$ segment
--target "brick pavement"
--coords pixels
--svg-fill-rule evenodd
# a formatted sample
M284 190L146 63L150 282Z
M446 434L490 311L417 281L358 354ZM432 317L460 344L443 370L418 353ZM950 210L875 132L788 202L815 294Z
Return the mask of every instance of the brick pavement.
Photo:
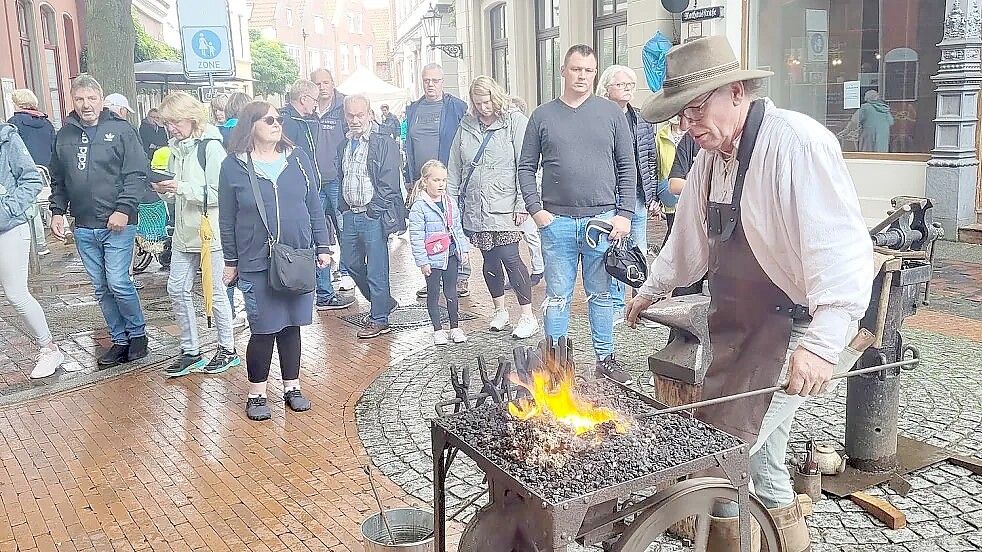
M281 402L273 400L274 420L258 424L245 421L243 406L247 387L243 369L208 378L196 376L166 382L153 362L144 363L123 374L88 373L99 331L84 338L71 355L86 368L72 383L28 383L32 394L8 395L18 400L0 409L0 550L360 550L358 523L375 508L362 467L368 460L356 422L359 398L388 367L414 355L426 355L427 329L404 331L371 341L353 340L354 327L339 320L337 314L321 314L316 324L305 329L301 379L315 409L306 413L284 412ZM32 363L30 346L11 329L9 307L0 304L0 372L3 391L23 385ZM423 279L408 265L404 242L394 244L393 281L397 299L408 304ZM927 329L982 343L978 328L958 334L970 316L954 319L949 312L925 309L916 318ZM379 476L382 498L387 507L423 502L403 487L426 488L418 478L396 483ZM65 293L44 293L43 303L85 299L66 287L86 278L52 271L44 278ZM473 297L462 302L466 310L487 316L491 304L476 272ZM173 337L161 321L157 352L162 359L173 350ZM924 528L966 528L950 518L936 515ZM982 283L982 271L969 265L967 277ZM269 396L278 397L282 387L273 375ZM978 516L968 516L968 532L977 531ZM957 320L957 327L938 327L938 323ZM889 542L899 542L911 536L904 532ZM386 405L397 412L406 404ZM977 547L982 542L959 537ZM244 347L245 336L238 336L239 347ZM968 514L973 506L962 500Z

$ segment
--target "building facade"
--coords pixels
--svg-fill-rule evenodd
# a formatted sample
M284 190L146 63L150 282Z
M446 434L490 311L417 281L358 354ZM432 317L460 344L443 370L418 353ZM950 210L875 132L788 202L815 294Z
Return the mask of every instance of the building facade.
M84 35L84 3L73 0L5 0L0 7L0 26L8 31L0 39L0 118L5 121L13 114L13 105L10 96L15 88L30 88L39 99L40 109L50 114L51 122L60 128L64 115L71 110L69 94L71 79L79 73L80 53Z
M982 220L966 220L966 208L982 209L982 195L976 184L942 185L928 176L939 172L930 168L958 164L963 181L967 162L978 176L978 148L973 145L975 162L952 153L967 137L975 144L978 107L965 108L966 98L978 103L978 81L966 76L959 93L939 91L938 75L956 56L979 55L974 42L982 30L978 0L690 0L688 9L701 13L670 14L655 0L456 0L456 39L465 45L458 86L462 90L476 74L490 75L533 106L552 99L561 92L560 64L566 48L580 42L596 47L602 70L612 63L626 64L639 72L639 104L650 94L644 76L641 57L643 46L658 31L676 43L714 34L724 34L747 65L772 70L768 94L778 106L807 113L839 137L867 219L871 224L885 217L892 196L928 196L935 200L949 239L954 239L960 229ZM942 59L942 41L947 39L972 41L949 60ZM961 35L952 37L945 31L962 26ZM966 207L966 196L979 205ZM880 128L878 137L871 135L871 128Z
M374 67L371 67L379 78L387 82L392 80L391 56L394 33L393 24L393 12L389 8L368 10L368 17L371 24L374 36Z
M332 27L337 47L335 51L336 57L334 64L335 69L334 74L336 82L340 84L360 67L368 68L374 71L376 63L376 40L371 11L366 9L362 0L336 0L325 2L329 8L333 7Z
M430 47L430 40L423 26L423 18L432 7L440 15L437 42L442 44L462 42L457 32L463 23L461 16L462 1L440 0L433 2L429 0L392 0L391 9L395 22L392 56L392 82L397 86L408 89L413 97L422 95L421 69L429 63L439 63L444 69L446 91L459 97L461 90L467 89L459 87L474 70L467 66L483 57L483 51L468 52L468 44L464 44L464 59L453 58L441 50Z

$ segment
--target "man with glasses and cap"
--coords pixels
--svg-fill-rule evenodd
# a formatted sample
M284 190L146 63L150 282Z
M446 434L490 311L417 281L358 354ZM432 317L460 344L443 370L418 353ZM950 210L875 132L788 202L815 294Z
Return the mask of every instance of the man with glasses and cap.
M692 284L708 272L711 301L709 324L713 360L705 376L703 398L709 399L772 386L787 380L787 391L696 410L697 417L752 443L750 473L754 491L775 518L786 552L803 552L810 549L809 535L784 462L794 413L807 399L826 390L834 372L851 368L837 364L869 303L873 276L873 250L854 187L835 136L818 122L802 114L781 109L759 94L771 72L742 69L725 37L707 37L674 48L668 55L665 86L644 105L642 116L656 123L680 114L682 126L701 147L678 204L673 232L652 266L649 277L629 306L628 322L633 325L644 310L676 288ZM739 532L734 503L721 504L710 528L710 550L738 550Z

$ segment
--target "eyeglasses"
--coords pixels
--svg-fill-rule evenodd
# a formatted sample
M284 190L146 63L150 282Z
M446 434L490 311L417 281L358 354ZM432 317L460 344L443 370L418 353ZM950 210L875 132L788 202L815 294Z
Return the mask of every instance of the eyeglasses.
M688 107L684 108L679 114L679 116L684 118L690 122L696 122L701 120L704 118L705 114L703 110L709 101L715 94L718 90L718 89L711 92L698 106Z
M617 83L612 83L608 86L621 90L628 91L632 91L636 89L637 85L636 83L624 82Z
M284 121L284 117L280 116L268 116L258 119L268 125L273 126L274 122L282 126Z
M426 84L437 84L441 82L445 79L439 78L431 78L429 79L423 79L423 83Z

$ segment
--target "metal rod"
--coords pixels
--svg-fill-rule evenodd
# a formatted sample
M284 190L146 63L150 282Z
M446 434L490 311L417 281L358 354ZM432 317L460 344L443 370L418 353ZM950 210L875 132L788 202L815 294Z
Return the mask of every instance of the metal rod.
M637 416L638 419L645 419L660 415L720 404L732 401L785 390L787 383L780 385L736 394L663 409L653 412ZM847 372L833 376L830 380L834 380L881 371L887 369L908 366L919 363L920 359L911 359Z

